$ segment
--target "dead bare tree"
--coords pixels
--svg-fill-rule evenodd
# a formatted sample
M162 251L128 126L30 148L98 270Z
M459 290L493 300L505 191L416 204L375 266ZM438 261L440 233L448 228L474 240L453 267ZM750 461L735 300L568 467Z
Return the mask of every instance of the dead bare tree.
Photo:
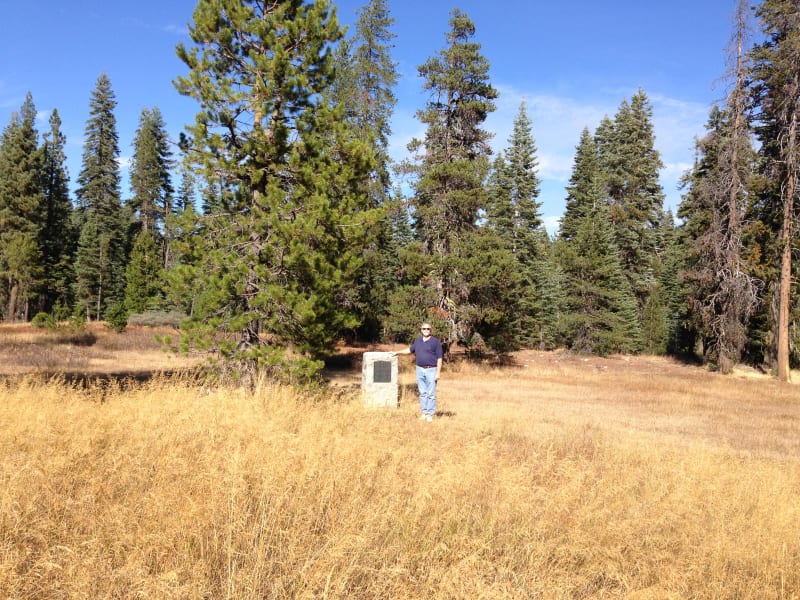
M712 129L706 137L698 141L698 149L704 156L703 173L693 181L693 193L699 208L708 214L704 230L693 242L694 263L687 277L693 282L694 293L690 296L690 305L699 316L708 346L706 350L721 372L729 373L739 360L747 338L747 323L759 299L757 281L744 270L742 258L742 226L748 183L752 173L754 154L746 113L746 72L745 49L749 36L748 5L746 0L740 0L734 19L734 31L729 48L727 81L733 81L722 108L712 112Z

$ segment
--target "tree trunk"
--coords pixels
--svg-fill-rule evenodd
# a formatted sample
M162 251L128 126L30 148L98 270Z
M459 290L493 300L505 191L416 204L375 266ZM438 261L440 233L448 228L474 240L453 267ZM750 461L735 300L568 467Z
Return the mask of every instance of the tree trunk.
M777 354L778 380L786 382L790 381L789 344L790 298L792 262L792 244L794 201L796 190L797 165L796 146L797 124L797 110L792 110L786 153L787 179L784 194L784 210L782 230L782 246L781 271L777 331Z
M19 288L19 284L15 281L12 280L10 287L8 304L7 311L7 319L12 322L16 321L17 300Z

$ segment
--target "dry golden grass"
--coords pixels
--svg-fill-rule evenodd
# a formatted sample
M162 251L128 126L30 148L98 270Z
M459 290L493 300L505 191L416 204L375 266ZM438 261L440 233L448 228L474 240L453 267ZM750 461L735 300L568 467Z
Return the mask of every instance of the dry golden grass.
M178 332L168 327L127 327L123 333L118 334L106 328L103 323L88 323L83 332L71 333L67 327L54 331L33 328L28 324L0 324L0 375L14 375L27 373L54 374L60 373L83 374L124 375L150 374L156 371L169 371L182 370L197 364L198 359L169 353L156 341L156 335L178 338Z
M431 424L418 421L411 369L404 363L399 410L363 409L357 389L358 369L336 375L339 386L324 399L265 384L252 393L199 388L187 380L159 377L137 387L78 388L59 381L15 380L0 392L0 598L417 598L421 599L588 598L670 599L687 598L800 599L800 405L797 387L749 377L722 377L660 359L584 359L553 354L518 354L518 366L504 369L463 364L447 366L440 387L440 416Z

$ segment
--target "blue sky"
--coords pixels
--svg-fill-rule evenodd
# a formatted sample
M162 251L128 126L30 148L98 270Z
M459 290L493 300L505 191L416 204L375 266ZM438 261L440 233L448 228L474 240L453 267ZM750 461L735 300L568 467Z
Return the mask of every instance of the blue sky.
M575 147L584 126L593 131L605 115L614 116L622 100L631 97L641 86L652 102L656 144L666 166L660 175L668 208L676 209L681 197L676 185L682 173L692 165L694 136L702 135L710 106L725 95L725 49L730 38L735 0L502 0L488 1L388 0L397 36L393 53L400 75L394 119L391 154L398 159L406 156L405 144L425 132L413 115L427 102L416 68L444 47L450 11L458 6L476 23L476 39L491 65L490 78L500 93L496 111L487 119L486 128L495 133L494 149L504 150L521 101L526 102L538 151L542 214L551 233L564 210L565 185L570 175ZM173 50L178 42L188 42L187 29L195 4L193 0L139 0L133 3L102 0L42 0L31 2L0 0L4 23L0 37L0 127L5 127L30 90L41 117L39 133L45 133L50 112L57 107L67 139L68 166L73 184L79 172L89 98L100 73L107 72L118 100L117 119L124 176L130 158L134 134L142 108L158 106L174 139L197 111L194 102L177 94L171 81L187 71ZM366 0L338 0L339 22L351 24ZM123 198L130 194L124 177Z

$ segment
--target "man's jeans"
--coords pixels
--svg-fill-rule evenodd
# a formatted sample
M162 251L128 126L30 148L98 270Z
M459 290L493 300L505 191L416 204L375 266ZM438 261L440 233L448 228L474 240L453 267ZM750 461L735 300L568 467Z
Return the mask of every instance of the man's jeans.
M429 416L434 416L436 411L436 368L425 368L418 366L416 368L416 375L422 414Z

